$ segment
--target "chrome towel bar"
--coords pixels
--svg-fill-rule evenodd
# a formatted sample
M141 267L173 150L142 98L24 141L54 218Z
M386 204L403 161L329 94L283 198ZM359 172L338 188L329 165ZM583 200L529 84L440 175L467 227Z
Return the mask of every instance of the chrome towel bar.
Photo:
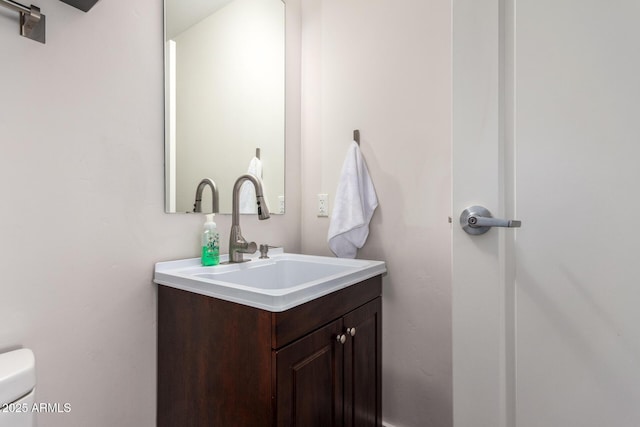
M45 42L45 37L46 19L45 15L41 14L40 9L36 6L32 5L29 7L23 5L12 0L0 0L0 5L20 13L20 35L44 44Z

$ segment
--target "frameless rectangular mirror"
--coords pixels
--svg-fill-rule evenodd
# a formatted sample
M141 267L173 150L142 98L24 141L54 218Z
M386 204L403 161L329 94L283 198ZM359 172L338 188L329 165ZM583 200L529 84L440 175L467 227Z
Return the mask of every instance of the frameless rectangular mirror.
M220 213L231 213L232 189L236 178L250 171L263 179L265 195L272 213L284 213L285 129L285 6L283 0L165 0L165 192L167 212L193 212L196 189L201 179L210 178L215 182L219 191ZM211 191L205 189L202 201L203 212L211 212ZM245 203L241 198L240 207L251 204L244 213L250 213L255 200Z

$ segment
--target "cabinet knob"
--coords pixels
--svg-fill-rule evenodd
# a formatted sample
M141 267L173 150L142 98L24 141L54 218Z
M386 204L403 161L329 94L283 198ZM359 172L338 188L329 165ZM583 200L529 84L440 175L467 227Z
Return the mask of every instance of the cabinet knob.
M336 336L336 341L340 343L340 344L344 344L345 343L347 338L346 335L342 334L340 334Z
M346 330L349 335L353 337L354 336L356 335L356 328L354 327L350 328L346 328L348 329Z

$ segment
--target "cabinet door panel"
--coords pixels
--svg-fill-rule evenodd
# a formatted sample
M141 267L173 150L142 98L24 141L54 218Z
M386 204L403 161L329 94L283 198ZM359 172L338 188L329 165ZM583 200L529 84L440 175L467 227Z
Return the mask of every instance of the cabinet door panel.
M343 406L342 402L343 366L343 345L336 341L336 336L342 332L342 321L338 320L275 352L277 395L277 427L337 427L342 425Z
M345 346L344 372L345 380L344 393L345 427L381 427L381 312L381 298L378 298L344 316L344 329L355 328L355 336L348 336Z

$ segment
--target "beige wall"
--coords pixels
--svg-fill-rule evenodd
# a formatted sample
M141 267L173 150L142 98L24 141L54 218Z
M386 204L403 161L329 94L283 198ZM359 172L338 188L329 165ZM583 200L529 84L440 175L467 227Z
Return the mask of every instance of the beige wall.
M200 229L204 218L200 215L168 215L164 213L163 154L162 1L102 0L86 14L57 0L37 0L47 19L47 45L19 37L17 15L0 7L0 78L2 82L0 106L0 192L3 201L0 217L0 352L22 346L33 348L38 368L37 402L71 403L71 414L40 414L41 427L150 427L155 425L156 375L156 289L152 281L154 262L197 256ZM262 222L243 216L242 223L246 238L285 246L288 250L299 251L299 111L296 67L292 67L288 108L287 214ZM226 253L230 216L217 216ZM288 48L295 52L299 45L294 40Z
M389 272L384 281L383 315L384 417L389 424L405 427L451 426L451 348L450 229L447 219L450 214L451 39L450 2L445 0L306 0L303 4L303 61L302 251L308 253L330 255L326 240L329 220L316 217L317 193L328 193L331 207L342 163L354 128L361 131L361 147L377 191L379 206L372 220L369 240L358 257L386 260Z
M86 15L56 0L38 0L48 23L47 46L19 37L15 16L0 10L0 41L2 97L0 104L0 192L5 200L0 218L0 351L21 346L33 348L38 361L38 402L71 402L72 413L40 415L42 426L153 426L155 417L156 299L152 276L154 262L197 256L201 215L164 215L163 184L162 3L139 0L102 0ZM288 251L329 254L326 243L327 219L315 217L316 193L327 192L333 198L338 175L353 128L361 129L363 150L381 203L373 219L370 238L359 257L387 260L389 272L384 281L384 412L387 422L403 427L451 426L450 231L448 220L450 200L450 1L441 0L304 0L304 44L303 73L304 107L300 115L300 66L287 64L287 214L259 223L255 217L242 217L243 232L253 240L285 246ZM295 36L299 23L298 1L287 0L288 33ZM228 243L229 216L216 216L225 249ZM287 53L296 56L300 50L298 37L288 38ZM300 143L301 119L305 129Z

